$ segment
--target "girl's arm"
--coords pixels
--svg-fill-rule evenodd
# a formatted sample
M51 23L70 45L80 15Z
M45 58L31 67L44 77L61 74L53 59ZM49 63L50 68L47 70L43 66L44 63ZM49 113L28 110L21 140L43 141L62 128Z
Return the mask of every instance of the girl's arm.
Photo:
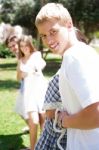
M24 79L27 75L28 74L20 70L20 60L18 60L17 71L17 79L20 80Z
M45 68L46 64L45 60L42 58L41 59L41 70L43 70Z
M38 71L43 70L45 68L46 64L45 60L43 59L41 53L39 51L36 56L36 59L35 66Z

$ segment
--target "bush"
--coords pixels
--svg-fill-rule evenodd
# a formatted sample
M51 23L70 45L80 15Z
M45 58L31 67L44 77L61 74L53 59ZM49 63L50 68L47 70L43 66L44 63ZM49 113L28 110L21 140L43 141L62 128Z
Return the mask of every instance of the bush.
M10 50L9 51L9 47L8 49L5 45L0 45L0 58L3 58L14 57L14 56Z

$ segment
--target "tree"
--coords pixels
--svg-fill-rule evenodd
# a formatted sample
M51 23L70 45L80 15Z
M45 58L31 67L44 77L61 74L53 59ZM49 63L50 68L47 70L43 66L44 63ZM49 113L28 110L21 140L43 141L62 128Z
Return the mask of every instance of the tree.
M35 18L38 12L43 5L48 2L57 2L61 3L66 7L67 7L73 19L74 25L83 31L88 38L91 39L93 36L94 32L98 31L99 27L99 0L23 0L25 1L19 0L1 0L0 5L1 3L2 7L0 14L0 20L6 22L6 23L10 23L14 25L18 24L28 29L33 36L36 37L37 35L37 31L34 22L35 22Z
M70 12L73 19L74 25L83 31L85 34L89 39L93 38L93 34L97 31L99 30L99 0L48 0L51 2L58 2L64 4L65 7L68 8L69 12Z
M90 39L92 38L92 34L99 29L99 1L97 0L76 0L74 3L73 0L68 0L69 4L68 2L68 8L70 11L74 21L75 26L76 26L82 30L83 30L87 37Z
M9 0L5 1L7 0L3 0L1 1L2 7L1 12L1 16L0 16L2 21L6 23L9 23L13 25L17 25L18 24L27 29L28 29L28 30L31 34L35 33L34 34L36 33L33 30L33 26L34 28L33 24L34 12L34 8L33 10L35 3L33 0L23 0L25 1L19 0Z

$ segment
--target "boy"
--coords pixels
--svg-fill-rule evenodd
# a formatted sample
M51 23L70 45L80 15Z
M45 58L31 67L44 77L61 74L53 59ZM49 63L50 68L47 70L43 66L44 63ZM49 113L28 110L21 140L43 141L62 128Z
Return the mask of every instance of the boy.
M6 41L6 45L10 50L16 57L17 58L18 58L18 54L19 50L18 43L19 40L17 36L15 35L13 35L9 37Z
M46 5L42 7L36 18L35 24L41 37L43 42L53 53L62 55L63 59L60 71L59 83L59 87L63 105L65 111L61 112L59 115L59 122L61 122L62 127L67 128L67 146L66 150L98 150L99 148L99 140L98 142L99 136L99 91L98 93L99 85L99 57L95 50L94 50L86 44L82 42L78 41L75 33L72 19L67 9L63 7L63 5L55 3L47 3Z

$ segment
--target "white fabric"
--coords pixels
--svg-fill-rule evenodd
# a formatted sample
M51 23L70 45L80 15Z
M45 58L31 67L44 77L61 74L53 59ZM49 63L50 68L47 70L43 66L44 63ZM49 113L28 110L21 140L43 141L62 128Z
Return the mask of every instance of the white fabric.
M33 111L31 115L32 115L32 119L35 124L39 124L39 120L40 122L39 117L39 116L38 112Z
M63 60L60 72L59 85L60 92L64 108L69 114L73 114L80 111L81 110L89 105L99 101L99 55L97 55L96 51L95 51L87 45L86 45L83 43L79 42L64 53ZM86 130L72 129L68 128L67 131L67 149L65 150L99 150L99 128L91 130Z
M62 109L58 109L58 107L55 112L55 118L53 124L53 129L56 131L54 132L61 133L57 141L57 144L60 150L64 150L60 143L62 138L63 138L66 133L66 129L64 128L57 128L57 125L58 121L57 123L58 119L58 115L59 111L62 111Z
M43 69L45 65L45 61L42 59L41 54L40 52L35 52L30 56L29 60L25 64L21 62L20 68L23 72L27 72L28 74L28 76L24 78L22 90L21 88L20 92L18 98L17 98L15 111L25 118L26 120L28 117L28 112L33 111L39 112L40 113L44 111L42 110L45 94L47 87L47 81L44 77L42 73L42 69ZM24 92L21 92L22 91Z

